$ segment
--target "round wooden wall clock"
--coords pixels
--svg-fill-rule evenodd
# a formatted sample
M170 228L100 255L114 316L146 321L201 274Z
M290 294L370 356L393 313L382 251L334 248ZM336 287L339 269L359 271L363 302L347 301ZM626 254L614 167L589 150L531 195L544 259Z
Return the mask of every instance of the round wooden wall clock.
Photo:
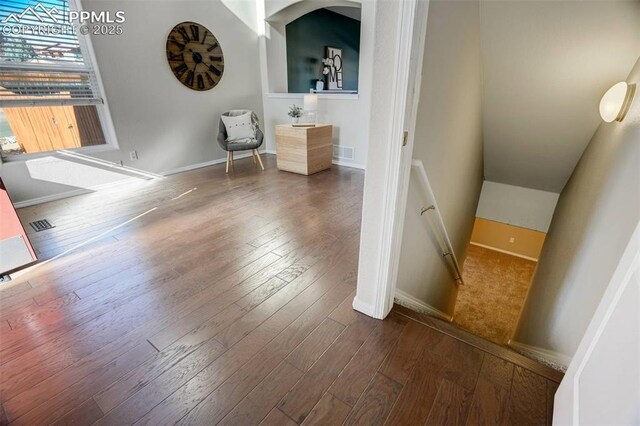
M167 58L172 71L177 79L186 86L194 90L203 91L212 89L220 82L224 69L224 59L222 50L215 36L201 24L187 21L176 25L171 31L167 39L166 48Z

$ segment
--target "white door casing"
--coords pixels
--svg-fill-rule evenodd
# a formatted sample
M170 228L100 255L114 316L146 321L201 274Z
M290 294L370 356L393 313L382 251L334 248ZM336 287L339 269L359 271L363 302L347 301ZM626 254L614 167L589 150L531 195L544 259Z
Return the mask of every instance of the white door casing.
M388 315L392 307L395 292L413 148L418 98L420 87L429 0L402 0L397 2L378 2L376 16L377 34L385 34L376 43L376 52L389 48L388 43L395 41L393 58L385 60L385 66L374 72L373 82L384 80L383 76L394 78L385 80L391 84L390 90L384 93L388 102L372 103L370 122L370 146L368 154L365 181L357 292L353 304L354 309L380 320ZM396 12L397 22L389 23L388 28L378 22L381 14L393 16L392 12ZM398 9L390 12L380 11L381 7ZM394 37L389 34L389 30L395 31ZM403 135L405 131L409 132L405 140Z

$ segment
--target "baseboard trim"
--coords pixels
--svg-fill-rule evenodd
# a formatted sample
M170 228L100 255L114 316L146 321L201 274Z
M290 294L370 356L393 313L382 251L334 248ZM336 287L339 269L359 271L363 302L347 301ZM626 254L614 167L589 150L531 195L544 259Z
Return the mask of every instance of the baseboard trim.
M93 192L91 189L77 189L73 190L44 196L16 202L14 203L14 207L17 209L45 203L59 200Z
M159 173L163 176L168 176L176 174L190 171L198 169L215 165L221 164L226 162L226 158L222 158L205 162L189 165L168 170L161 173ZM241 159L251 157L253 153L247 152L246 153L234 155L234 159ZM259 150L260 155L268 152Z
M125 184L135 179L126 178L115 182L84 189L84 188L49 195L21 201L14 203L15 208L22 208L54 201L90 193L108 187ZM162 177L190 171L210 166L221 164L226 162L226 158L222 158L172 169L159 173ZM364 166L356 164L341 162L333 159L333 164L345 167L349 167L364 170ZM249 152L236 155L236 159L249 158L252 154ZM275 152L268 150L263 150L259 154L276 154Z
M395 298L395 303L412 310L439 318L448 322L452 322L453 316L447 314L416 298L401 290L396 289Z
M566 372L568 366L572 358L554 351L541 348L509 340L507 344L509 347L518 352L552 368L559 371Z
M332 164L335 165L343 167L355 168L356 169L365 170L365 166L360 164L352 163L334 159L332 159ZM268 155L269 154L277 155L276 151L272 150L267 150L265 151Z
M17 209L59 200L76 196L90 193L109 188L120 186L129 183L135 182L141 180L137 178L127 177L113 182L97 185L87 188L80 188L68 191L16 202L14 203L14 207Z
M123 179L108 183L88 188L81 188L63 192L25 200L13 203L16 209L59 200L89 193L115 186L123 185L132 182L141 180L137 178L123 178ZM194 164L165 171L158 174L160 176L168 176L201 168L219 164L226 162L226 158L222 158L206 162ZM252 154L248 152L234 156L237 159L243 159L251 156ZM266 151L259 151L262 155Z
M364 314L373 318L381 319L383 319L376 315L375 310L373 306L367 303L363 302L356 296L353 301L352 304L353 309Z
M346 162L339 160L333 159L331 164L343 167L353 168L363 170L365 170L365 166L363 165L358 164L354 163Z
M510 255L528 260L536 262L538 262L538 259L520 254L501 249L482 244L474 242L471 241L470 244L473 245L487 249Z

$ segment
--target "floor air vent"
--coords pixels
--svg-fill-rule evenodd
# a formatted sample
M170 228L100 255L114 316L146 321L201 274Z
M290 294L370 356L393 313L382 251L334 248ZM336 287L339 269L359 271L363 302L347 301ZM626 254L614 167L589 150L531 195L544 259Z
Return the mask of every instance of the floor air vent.
M340 159L353 160L354 158L354 149L351 147L338 145L334 145L333 148L333 157L336 159Z
M32 222L29 223L32 228L37 232L43 231L45 230L54 228L55 226L50 223L47 219L42 219L44 220L39 220Z

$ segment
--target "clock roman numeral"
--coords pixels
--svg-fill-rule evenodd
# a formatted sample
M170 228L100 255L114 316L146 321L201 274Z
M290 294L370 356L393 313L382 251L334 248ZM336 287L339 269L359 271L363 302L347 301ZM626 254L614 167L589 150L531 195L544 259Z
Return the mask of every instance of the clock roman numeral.
M185 43L187 43L191 40L185 28L183 27L179 27L177 30L181 35L182 36Z
M202 42L200 43L204 44L207 37L209 33L208 34L208 30L205 29L204 34L202 40Z
M199 36L199 27L196 25L191 23L190 28L193 38L194 41L199 41L200 37Z
M209 85L214 85L215 83L215 82L211 76L210 76L208 72L205 71L205 75L207 79Z
M174 38L176 37L171 37L170 41L176 45L177 45L180 50L184 50L185 46L186 45L179 42Z
M185 84L190 85L188 86L193 86L194 80L194 71L192 70L191 69L188 73L186 78L185 79Z
M169 61L183 61L184 59L184 54L182 53L175 53L169 52Z
M219 44L217 43L215 43L211 45L207 48L207 52L210 52L215 49L219 47Z
M198 75L197 78L197 85L198 89L204 89L205 85L204 84L204 80L202 75Z
M209 58L210 60L218 62L221 62L223 58L223 55L219 55L215 54L217 55L210 55Z
M175 72L178 77L181 77L188 69L187 65L185 63L181 63L180 65L175 68L173 68L174 74Z
M220 69L219 69L213 65L209 65L208 68L213 74L219 77L220 77L221 73L222 73Z

